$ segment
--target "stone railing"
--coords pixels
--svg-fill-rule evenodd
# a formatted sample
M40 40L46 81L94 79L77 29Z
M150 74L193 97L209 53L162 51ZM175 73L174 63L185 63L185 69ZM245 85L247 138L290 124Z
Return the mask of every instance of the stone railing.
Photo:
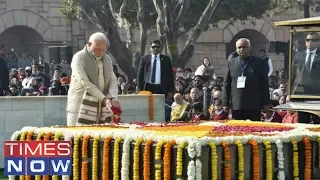
M49 96L47 97L1 97L0 100L0 168L3 168L3 144L4 140L10 140L12 134L16 131L26 126L31 126L40 127L56 125L66 125L66 114L65 109L67 100L67 96ZM123 111L122 116L122 122L150 122L149 117L149 100L147 95L120 95L119 99L121 103ZM154 120L151 122L164 122L165 116L165 100L164 95L153 95L154 103Z

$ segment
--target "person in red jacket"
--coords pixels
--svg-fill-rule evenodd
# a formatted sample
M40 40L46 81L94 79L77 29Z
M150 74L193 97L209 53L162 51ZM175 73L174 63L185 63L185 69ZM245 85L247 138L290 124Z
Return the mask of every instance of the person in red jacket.
M229 113L224 111L223 108L222 104L222 100L221 99L217 99L214 101L215 107L213 113L212 112L210 120L215 120L213 121L220 120L224 120L228 119Z

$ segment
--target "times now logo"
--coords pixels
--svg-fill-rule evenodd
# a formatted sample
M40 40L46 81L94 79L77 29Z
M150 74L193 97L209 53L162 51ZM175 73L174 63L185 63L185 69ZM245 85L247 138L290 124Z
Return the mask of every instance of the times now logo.
M71 141L4 141L4 161L5 175L63 175L71 175L71 157L72 152L71 148L72 146Z

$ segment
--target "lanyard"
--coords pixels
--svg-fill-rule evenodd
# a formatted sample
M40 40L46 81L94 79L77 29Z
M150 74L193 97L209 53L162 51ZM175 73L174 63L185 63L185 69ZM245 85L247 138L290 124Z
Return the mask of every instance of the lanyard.
M250 62L252 56L251 55L249 59L243 67L240 60L240 56L238 56L238 61L242 70L242 77L244 73L244 72L247 67L249 62Z

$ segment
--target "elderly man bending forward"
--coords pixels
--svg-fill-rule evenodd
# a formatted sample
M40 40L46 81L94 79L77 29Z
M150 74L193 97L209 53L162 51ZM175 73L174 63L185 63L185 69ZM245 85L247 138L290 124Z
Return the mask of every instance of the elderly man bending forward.
M74 126L79 124L78 122L80 107L83 101L85 94L87 94L96 99L102 102L102 105L107 107L110 109L112 106L120 108L120 104L117 99L118 93L117 80L112 67L112 61L110 57L106 54L107 45L108 41L106 36L102 33L95 33L90 36L89 41L85 47L74 55L71 64L72 73L70 87L68 92L67 109L66 107L67 115L67 126Z

